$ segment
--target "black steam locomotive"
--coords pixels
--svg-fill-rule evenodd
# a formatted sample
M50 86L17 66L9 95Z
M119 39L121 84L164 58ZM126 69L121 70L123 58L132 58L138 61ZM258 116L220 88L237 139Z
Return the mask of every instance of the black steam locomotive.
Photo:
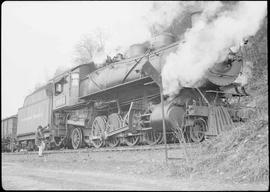
M49 124L50 128L45 134L49 148L69 147L75 149L88 145L98 148L105 146L115 147L121 144L131 146L141 143L152 145L163 142L162 127L162 118L161 95L165 100L165 123L167 130L166 136L168 140L175 140L174 132L182 128L186 139L192 142L199 142L208 137L217 135L222 131L231 127L234 121L241 121L240 110L237 104L229 102L236 97L246 96L244 89L239 89L239 85L234 82L242 69L242 60L240 54L230 54L226 61L216 64L206 73L202 84L197 88L187 87L182 88L174 98L168 98L160 94L161 79L160 74L168 54L176 51L179 44L175 37L170 34L163 34L153 38L150 42L132 45L125 55L118 55L112 60L108 60L103 67L96 69L93 63L80 65L69 70L53 78L45 85L26 97L24 104L18 111L17 140L20 146L25 146L29 149L35 149L34 141L36 128L40 125L44 126Z

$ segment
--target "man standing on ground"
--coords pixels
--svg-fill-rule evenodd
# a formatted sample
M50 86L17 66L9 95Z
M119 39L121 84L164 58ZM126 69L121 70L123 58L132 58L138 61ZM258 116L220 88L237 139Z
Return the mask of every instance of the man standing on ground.
M38 146L39 150L39 157L42 157L43 151L45 148L45 142L44 131L49 128L49 125L45 126L47 127L42 127L40 124L37 129L36 136L36 145Z

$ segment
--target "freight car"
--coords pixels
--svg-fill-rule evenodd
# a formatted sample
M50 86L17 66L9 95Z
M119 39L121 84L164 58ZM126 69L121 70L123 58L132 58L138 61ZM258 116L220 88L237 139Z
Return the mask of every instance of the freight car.
M2 152L13 152L16 148L16 142L17 124L17 115L12 115L14 116L11 116L2 120L1 123L1 148Z

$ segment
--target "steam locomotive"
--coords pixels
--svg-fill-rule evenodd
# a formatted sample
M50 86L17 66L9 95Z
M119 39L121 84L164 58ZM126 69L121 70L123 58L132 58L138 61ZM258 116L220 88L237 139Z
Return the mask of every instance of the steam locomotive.
M243 63L241 55L237 53L231 53L224 62L217 63L207 71L199 87L184 87L172 99L162 95L160 90L162 84L160 76L161 71L169 54L176 51L180 43L172 34L164 33L145 43L132 45L125 55L118 55L111 60L105 62L103 67L96 69L93 63L79 65L51 79L46 85L41 87L26 97L23 106L18 111L16 140L20 149L26 147L30 150L35 150L35 131L39 125L43 126L50 125L50 129L45 134L49 149L64 147L76 149L86 146L91 146L98 148L107 146L115 147L121 144L132 146L139 144L156 145L164 140L162 132L163 124L161 98L164 97L164 115L166 130L166 137L169 142L176 139L177 130L182 130L186 139L190 142L200 142L207 137L216 136L221 132L232 127L234 122L245 119L235 99L247 95L244 89L234 82L240 73Z

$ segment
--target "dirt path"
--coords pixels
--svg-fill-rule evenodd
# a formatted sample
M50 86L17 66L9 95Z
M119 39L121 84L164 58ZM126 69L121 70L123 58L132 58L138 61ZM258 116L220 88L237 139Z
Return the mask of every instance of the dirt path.
M124 175L108 173L96 171L95 172L89 171L74 171L70 170L37 168L32 168L26 167L20 164L10 163L2 163L3 169L3 187L6 189L121 189L125 190L130 189L138 190L143 189L154 189L156 190L175 189L170 186L166 185L166 186L153 180L143 178L133 177L128 175Z
M202 180L198 181L173 179L174 178L159 178L161 179L135 175L112 173L108 170L107 172L95 170L75 170L58 167L60 168L43 167L17 162L2 162L2 182L3 188L7 190L24 189L38 190L57 189L73 189L96 190L267 190L266 186L262 185L243 185L221 184Z

